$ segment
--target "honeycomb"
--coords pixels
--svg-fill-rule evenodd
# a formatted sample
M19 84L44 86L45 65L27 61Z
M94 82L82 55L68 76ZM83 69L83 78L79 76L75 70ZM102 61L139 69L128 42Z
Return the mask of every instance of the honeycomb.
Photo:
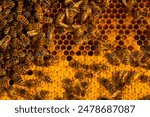
M1 0L0 3L0 95L0 99L7 100L149 100L150 98L150 16L150 0Z

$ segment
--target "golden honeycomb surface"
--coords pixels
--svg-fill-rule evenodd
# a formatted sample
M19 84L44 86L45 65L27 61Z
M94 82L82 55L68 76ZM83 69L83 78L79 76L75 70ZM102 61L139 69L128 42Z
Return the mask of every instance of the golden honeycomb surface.
M150 0L17 0L2 0L0 3L0 67L0 99L7 100L38 100L42 99L49 100L111 100L129 100L150 99ZM86 14L87 18L83 19ZM21 55L17 54L22 51ZM7 33L7 27L9 27Z

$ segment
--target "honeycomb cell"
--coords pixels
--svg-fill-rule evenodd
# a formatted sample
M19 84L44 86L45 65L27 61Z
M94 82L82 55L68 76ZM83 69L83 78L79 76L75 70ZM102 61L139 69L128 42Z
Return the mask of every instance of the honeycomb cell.
M133 46L129 45L128 48L128 50L132 51L134 48Z
M56 55L57 53L58 52L54 50L53 52L52 50L52 55Z
M111 11L115 14L117 13L117 9L115 8Z
M76 53L72 50L70 52L71 57L72 56Z
M80 50L82 50L80 51L84 50L84 46L80 46L79 49Z
M105 9L103 9L101 11L103 15L105 13Z
M142 41L140 40L138 40L137 43L140 47L142 45Z
M58 13L63 12L63 10L64 9L60 8L58 9Z
M125 30L125 34L128 35L130 34L130 30Z
M102 29L102 25L99 24L98 27L99 30Z
M60 3L57 3L56 7L57 5L57 9L61 7Z
M118 43L120 46L124 45L124 43L121 39Z
M96 50L96 48L93 44L93 46L91 46L91 50L94 50L92 51Z
M139 40L139 36L137 35L135 35L134 38L135 40Z
M122 19L125 19L126 18L126 14L124 12L121 16Z
M114 8L114 4L112 3L110 3L109 7L112 8Z
M103 37L103 40L107 40L108 38L108 36L107 35L103 35L102 39Z
M116 52L117 51L120 51L121 49L121 45L120 47L119 45L115 47Z
M140 40L145 40L145 36L143 35L141 35L140 38Z
M142 0L137 0L138 3L142 2L140 1Z
M107 30L108 29L108 25L106 23L103 27L104 30Z
M87 51L83 50L85 51L82 51L82 55L85 56L87 55Z
M88 45L93 45L93 41L91 40L89 40L88 43Z
M69 41L67 40L65 40L64 43L64 45L68 45Z
M70 39L68 40L72 39L72 35L70 34L68 34L67 37L67 39Z
M112 0L113 3L117 3L117 0Z
M69 55L69 51L65 50L64 52L64 56L65 54L66 56Z
M72 56L67 56L67 61L71 61L72 60Z
M55 36L55 39L59 39L60 37L57 33Z
M52 13L57 13L57 9L53 8L55 9L52 9Z
M71 45L74 45L75 43L72 39L70 42Z
M134 26L134 30L135 28L136 30L139 28L138 24L135 24Z
M56 50L59 50L60 48L59 44L58 46L57 44L55 47Z
M114 29L114 24L110 24L109 27L110 29Z
M120 29L121 27L118 23L116 26L116 29Z
M101 30L101 34L105 34L105 30Z
M93 51L89 51L88 54L89 56L93 56Z
M109 35L111 34L111 30L109 28L107 31L106 29L106 34Z
M32 70L28 70L27 73L28 75L32 75L33 73L33 71Z
M144 3L141 2L139 5L140 8L143 8L144 7Z
M81 54L81 51L77 51L76 54L78 56L82 55Z
M72 48L69 44L67 47L67 50L71 50Z
M133 28L132 24L129 24L128 27L129 31L130 30Z
M104 14L103 16L106 20L108 18L108 14Z
M145 19L143 19L143 24L148 24L147 20Z
M109 14L109 18L113 19L115 17L114 14L110 13L112 14Z
M9 80L9 85L14 85L15 81L14 83L14 80L10 79L12 80Z
M111 13L111 9L109 7L106 11L107 13Z
M109 24L111 24L111 19L107 19L106 23Z
M121 35L125 34L124 33L124 32L121 28L119 31L120 36Z
M141 30L137 30L137 34L140 35L142 34L142 31Z
M121 6L121 4L120 3L116 3L115 6L115 8L120 8Z
M61 39L63 40L67 38L66 37L65 35L61 35Z
M118 11L118 13L122 14L124 12L123 8L119 8Z
M136 23L135 19L132 19L131 22L132 25Z
M85 46L85 50L88 51L90 50L90 46L86 45L88 46Z
M122 35L122 40L126 40L127 38L127 36L126 35Z
M120 34L119 36L118 34L115 38L116 40L120 40L121 38Z
M61 50L65 50L66 48L65 44L64 46L63 44L61 47Z
M121 24L123 24L123 21L124 20L120 19L117 21Z
M137 24L141 24L142 23L141 19L138 19L137 22Z
M62 43L62 40L58 40L58 44L61 45L62 45L63 41Z
M143 42L144 46L147 46L148 45L148 41L146 40L144 41Z

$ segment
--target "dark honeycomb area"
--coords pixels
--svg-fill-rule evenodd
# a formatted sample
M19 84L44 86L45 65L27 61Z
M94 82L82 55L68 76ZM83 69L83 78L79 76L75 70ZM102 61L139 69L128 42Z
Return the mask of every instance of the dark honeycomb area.
M31 99L35 100L48 99L65 99L69 100L88 99L98 99L102 100L109 99L150 99L150 97L145 95L150 93L150 57L150 0L89 0L85 1L79 0L1 0L0 3L0 86L1 99Z

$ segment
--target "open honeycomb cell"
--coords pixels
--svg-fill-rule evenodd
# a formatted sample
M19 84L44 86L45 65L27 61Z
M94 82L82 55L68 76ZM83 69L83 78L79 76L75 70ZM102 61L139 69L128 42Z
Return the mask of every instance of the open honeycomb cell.
M115 100L128 99L126 100L150 99L150 47L149 43L150 37L150 0L135 0L132 5L129 0L111 0L107 2L103 1L99 2L95 0L91 0L84 2L81 0L18 0L1 0L0 3L0 79L0 99L45 100L43 99L50 100L56 99L63 100L85 100L89 99L108 100Z

